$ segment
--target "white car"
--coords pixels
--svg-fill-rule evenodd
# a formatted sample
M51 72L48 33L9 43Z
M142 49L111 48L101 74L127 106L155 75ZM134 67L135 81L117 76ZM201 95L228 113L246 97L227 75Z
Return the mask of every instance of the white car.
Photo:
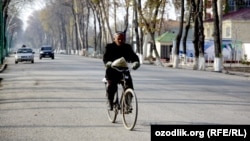
M24 48L19 48L15 53L15 64L19 63L17 62L30 61L32 63L34 63L34 53L32 49L30 48L22 47Z

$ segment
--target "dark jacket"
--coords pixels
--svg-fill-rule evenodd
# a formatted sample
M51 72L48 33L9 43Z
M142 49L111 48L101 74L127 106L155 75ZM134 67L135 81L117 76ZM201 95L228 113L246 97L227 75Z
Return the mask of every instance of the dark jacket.
M138 57L132 49L132 47L128 44L124 44L120 46L118 46L114 43L110 43L112 44L107 44L106 48L104 49L106 49L104 54L103 59L104 64L105 64L109 61L110 61L114 62L113 61L119 58L124 57L127 62L134 62L138 61L139 63L139 59Z
M110 44L107 44L103 58L104 65L105 64L109 61L113 62L113 61L119 58L124 57L126 61L130 63L135 62L139 62L139 58L138 57L135 53L132 48L129 44L124 44L120 46L117 46L114 42ZM109 79L113 79L118 78L122 75L115 70L111 68L108 68L106 71L106 78Z

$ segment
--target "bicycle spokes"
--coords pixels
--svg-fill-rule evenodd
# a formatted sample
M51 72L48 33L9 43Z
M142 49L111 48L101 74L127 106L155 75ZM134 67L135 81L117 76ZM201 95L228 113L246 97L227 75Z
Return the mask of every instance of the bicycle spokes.
M112 111L108 109L107 110L107 114L110 122L111 121L113 124L116 120L116 119L119 109L120 106L118 102L118 94L116 93L114 97L113 106L113 110ZM109 102L107 99L107 104L109 104Z
M119 99L118 94L118 90L114 96L113 106L113 110L112 111L107 108L106 107L107 111L108 119L113 123L115 123L117 116L118 113L120 112L122 115L123 124L125 128L129 130L133 130L137 121L138 109L138 105L136 96L133 90L134 89L128 88L122 94L121 99ZM107 101L108 103L108 99L107 97ZM124 89L126 88L124 87L123 87Z
M138 106L136 96L133 90L131 89L127 89L124 94L124 96L122 102L123 123L125 128L129 130L132 130L134 127L136 123L137 119L138 110Z

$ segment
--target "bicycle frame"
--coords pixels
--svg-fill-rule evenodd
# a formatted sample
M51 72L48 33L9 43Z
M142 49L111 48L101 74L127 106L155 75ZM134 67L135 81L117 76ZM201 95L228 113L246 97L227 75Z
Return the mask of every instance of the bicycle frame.
M122 79L117 84L122 86L122 91L119 99L119 91L118 93L119 87L117 90L114 97L113 111L109 110L107 110L108 117L111 122L114 123L115 123L118 113L122 114L122 118L124 127L129 130L132 130L136 124L138 112L138 105L136 95L133 89L127 86L127 81L129 76L127 73L131 72L128 66L123 64L123 66L121 65L113 66L111 65L112 68L122 73ZM105 82L105 87L107 90L107 81L104 77L103 82ZM120 60L124 61L123 59Z
M113 68L122 73L122 79L118 82L119 83L117 84L122 86L121 98L119 100L119 93L118 88L116 94L115 92L116 97L115 95L116 100L115 98L115 102L114 104L116 103L118 106L118 110L120 110L120 104L122 101L123 95L126 89L127 89L125 85L126 83L126 79L129 77L124 73L129 72L129 69L121 70L117 68ZM107 81L106 78L103 78L103 83L104 81L105 85L107 85ZM121 111L120 111L121 113L123 112Z

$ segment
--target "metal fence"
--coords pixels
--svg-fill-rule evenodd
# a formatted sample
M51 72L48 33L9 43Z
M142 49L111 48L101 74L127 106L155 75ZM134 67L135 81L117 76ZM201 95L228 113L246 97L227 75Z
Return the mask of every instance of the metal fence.
M3 5L2 0L0 0L0 65L4 63L3 62L5 58L5 54L4 51L5 53L4 47L5 49L4 44L4 35L5 37L4 27L5 25L4 24L3 9Z

